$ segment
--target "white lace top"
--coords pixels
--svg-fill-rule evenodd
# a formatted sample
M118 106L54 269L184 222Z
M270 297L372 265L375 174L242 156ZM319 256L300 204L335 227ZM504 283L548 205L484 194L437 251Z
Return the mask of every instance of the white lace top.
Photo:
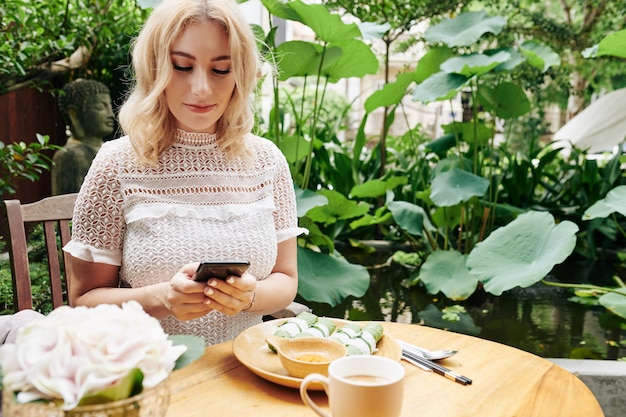
M251 262L249 272L261 281L270 274L276 260L277 243L300 234L304 229L298 228L294 189L286 160L278 148L268 140L252 135L246 138L252 157L228 160L216 144L215 135L179 131L174 145L163 153L154 167L139 164L128 137L105 142L94 160L81 188L76 204L73 220L72 241L63 249L76 257L87 261L120 265L120 285L136 287L169 280L183 264L205 260L245 259ZM261 321L261 316L247 313L228 316L215 311L200 319L182 322L169 315L160 322L168 334L193 334L203 337L208 345L232 339L243 330Z

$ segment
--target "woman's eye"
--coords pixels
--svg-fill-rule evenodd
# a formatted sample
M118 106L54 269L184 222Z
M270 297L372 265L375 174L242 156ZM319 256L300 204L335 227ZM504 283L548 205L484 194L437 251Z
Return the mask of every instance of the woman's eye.
M192 69L192 67L185 67L174 64L173 63L173 68L178 71L187 72L191 71Z
M219 75L226 75L230 73L231 71L230 67L229 69L223 70L217 69L213 69L213 72Z

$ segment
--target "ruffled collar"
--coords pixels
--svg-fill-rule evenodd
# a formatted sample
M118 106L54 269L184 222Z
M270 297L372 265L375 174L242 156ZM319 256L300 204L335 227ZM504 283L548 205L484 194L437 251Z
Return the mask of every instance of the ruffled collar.
M217 138L216 134L205 133L197 132L188 132L181 129L176 129L174 135L174 144L185 147L200 147L213 146L217 143Z

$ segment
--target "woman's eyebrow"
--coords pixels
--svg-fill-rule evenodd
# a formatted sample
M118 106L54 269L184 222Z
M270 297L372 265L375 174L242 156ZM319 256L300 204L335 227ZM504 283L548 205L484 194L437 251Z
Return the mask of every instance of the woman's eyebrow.
M194 58L196 57L191 54L181 51L172 51L171 50L170 55L174 55L192 59L196 59Z
M222 55L224 56L219 56L211 59L211 61L220 61L231 60L231 57L228 55Z
M171 55L179 56L191 59L195 59L197 58L193 55L183 51L178 51L174 50L176 51L171 51L170 54ZM218 61L224 61L231 60L231 56L229 55L221 55L223 56L218 56L211 59L211 61L215 62Z

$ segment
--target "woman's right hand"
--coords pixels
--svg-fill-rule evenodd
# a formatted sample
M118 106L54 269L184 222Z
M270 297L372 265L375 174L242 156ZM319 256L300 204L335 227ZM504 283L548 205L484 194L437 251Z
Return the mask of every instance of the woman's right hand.
M165 285L161 302L164 306L173 316L182 321L196 319L205 315L213 309L207 302L208 298L203 292L207 284L204 282L197 282L193 280L193 276L199 264L200 263L191 263L183 266Z

